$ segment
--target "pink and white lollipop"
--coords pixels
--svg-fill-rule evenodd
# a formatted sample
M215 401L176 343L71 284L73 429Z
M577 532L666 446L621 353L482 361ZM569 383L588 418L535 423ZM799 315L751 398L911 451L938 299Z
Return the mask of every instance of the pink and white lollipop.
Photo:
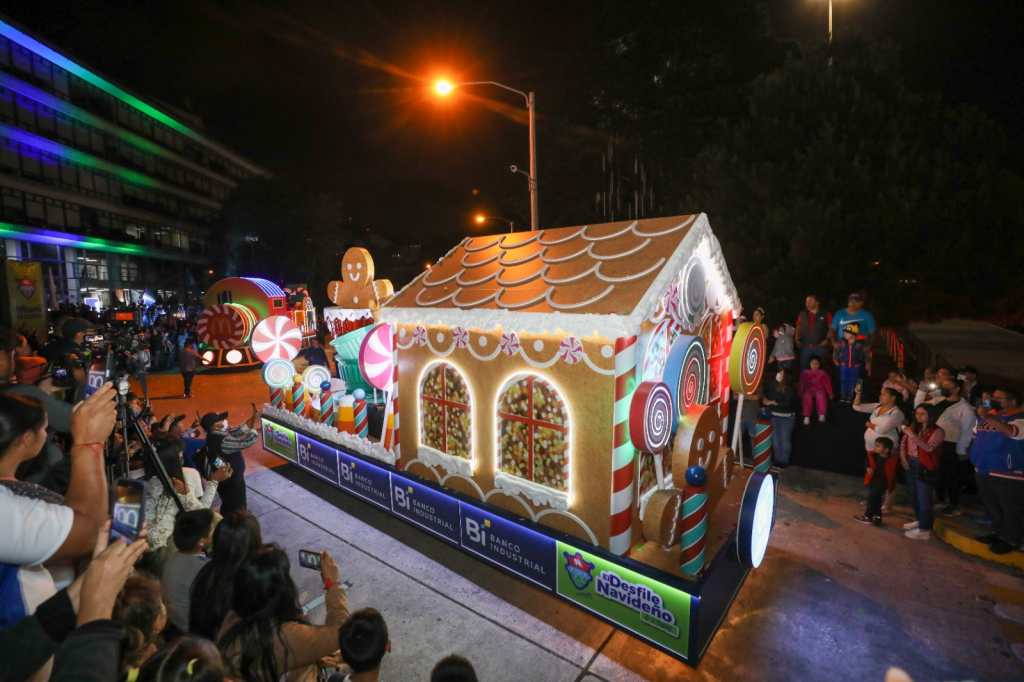
M282 315L276 315L265 318L257 325L252 335L251 344L253 351L261 361L267 362L273 359L293 360L299 352L302 342L302 334L298 327L287 317Z
M393 340L391 328L388 324L383 323L375 326L363 339L358 356L358 365L361 373L369 384L380 390L389 390L392 384L393 366Z

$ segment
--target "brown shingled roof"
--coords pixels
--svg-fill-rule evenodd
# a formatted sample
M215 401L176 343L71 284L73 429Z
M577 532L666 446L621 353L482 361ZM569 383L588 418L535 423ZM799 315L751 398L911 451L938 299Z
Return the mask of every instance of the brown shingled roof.
M387 304L387 308L425 308L513 310L523 312L575 312L595 314L630 314L688 232L697 215L680 216L467 238L428 270L415 279Z

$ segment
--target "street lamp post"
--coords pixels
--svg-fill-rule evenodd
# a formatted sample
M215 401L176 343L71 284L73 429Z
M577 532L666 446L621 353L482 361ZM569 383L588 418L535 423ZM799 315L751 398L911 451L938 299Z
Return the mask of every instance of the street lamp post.
M477 81L453 83L443 79L435 82L434 90L437 95L444 97L452 93L456 87L480 85L490 85L519 95L523 98L527 108L528 114L529 146L529 160L530 168L528 178L528 186L530 197L531 231L539 228L539 214L535 119L535 95L533 91L525 92L495 81Z
M474 216L474 222L479 225L482 225L488 221L492 221L508 223L510 233L514 232L515 228L515 224L514 220L500 216L488 215L479 213Z
M828 0L827 35L827 44L830 48L832 44L833 34L833 5L832 0Z

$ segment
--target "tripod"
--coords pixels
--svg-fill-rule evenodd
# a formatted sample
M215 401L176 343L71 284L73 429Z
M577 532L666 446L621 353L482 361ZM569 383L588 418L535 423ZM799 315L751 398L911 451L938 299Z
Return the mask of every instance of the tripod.
M138 438L142 446L141 453L147 469L155 471L163 486L165 491L170 494L180 512L184 512L185 508L152 442L138 422L140 416L135 414L127 406L127 395L129 391L129 385L128 374L122 374L115 383L117 387L117 404L118 418L120 422L123 442L123 456L120 462L111 462L108 458L108 478L112 483L116 479L115 474L120 470L126 478L130 468L129 462L130 456L128 449L129 439L129 428Z

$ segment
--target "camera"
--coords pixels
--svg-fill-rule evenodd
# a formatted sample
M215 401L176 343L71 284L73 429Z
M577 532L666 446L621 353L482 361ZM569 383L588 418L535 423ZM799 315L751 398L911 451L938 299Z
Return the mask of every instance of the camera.
M519 172L519 168L517 164L510 164L509 167L509 171L514 174Z

